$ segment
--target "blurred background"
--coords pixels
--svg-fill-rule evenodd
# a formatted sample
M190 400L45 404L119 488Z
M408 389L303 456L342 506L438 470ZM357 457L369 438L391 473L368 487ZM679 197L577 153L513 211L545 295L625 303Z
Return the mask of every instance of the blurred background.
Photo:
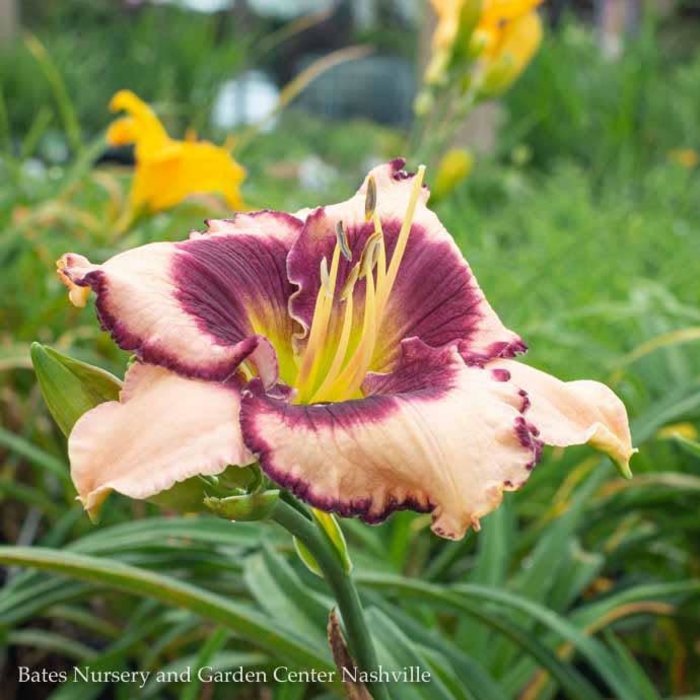
M451 694L406 686L397 698L698 698L700 690L700 443L700 5L694 0L556 0L538 9L546 30L539 50L509 90L453 117L440 151L427 149L416 117L436 19L429 3L415 0L0 0L0 543L98 554L181 579L242 602L324 651L324 617L315 613L328 591L297 562L287 540L271 528L165 516L150 504L111 499L97 528L84 516L69 482L64 439L46 411L30 364L29 345L35 339L122 376L128 358L98 328L92 311L72 308L54 271L56 258L72 249L98 260L147 241L182 238L209 216L224 216L228 208L217 196L200 193L164 210L127 214L135 151L105 141L111 97L126 87L152 106L173 139L203 138L226 147L247 172L240 192L247 208L297 209L348 198L371 166L398 155L428 161L435 209L464 252L495 310L531 345L527 361L565 379L594 378L610 384L627 404L639 453L631 463L636 479L626 483L588 448L548 452L528 484L461 544L436 540L425 517L402 513L376 529L343 520L365 602L371 606L381 643L396 665L416 654L439 675ZM338 698L338 687L167 683L149 685L17 683L17 666L62 670L78 664L109 668L181 669L196 663L223 668L265 668L285 660L199 610L174 608L151 595L117 592L102 585L7 567L0 596L0 699L57 698ZM380 585L370 574L395 574L443 588L468 584L487 595L472 612ZM589 690L568 682L569 674L587 681Z

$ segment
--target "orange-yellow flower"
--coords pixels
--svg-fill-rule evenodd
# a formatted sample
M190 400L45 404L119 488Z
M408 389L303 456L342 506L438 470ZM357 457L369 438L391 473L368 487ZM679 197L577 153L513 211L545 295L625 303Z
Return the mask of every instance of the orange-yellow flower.
M136 165L131 194L131 204L134 211L145 209L150 212L157 212L174 206L193 194L221 194L231 209L243 209L243 203L239 188L245 177L245 169L234 160L228 151L209 142L189 139L181 141L170 138L161 122L151 108L131 91L121 90L115 94L110 103L111 111L125 111L128 115L115 120L110 126L107 133L107 141L114 146L134 144Z
M508 29L510 24L532 13L543 0L484 0L478 24L474 33L476 37L486 41L484 49L487 53L494 53L498 51L498 44L509 34Z
M542 38L542 24L536 9L537 1L529 0L521 0L517 2L505 2L501 0L492 0L485 8L484 14L474 34L474 40L479 43L483 42L483 50L480 56L485 68L482 89L484 93L497 94L506 90L521 74L529 64L540 46ZM486 9L489 5L502 6L501 11ZM525 10L520 14L516 14L516 10Z
M426 82L431 83L440 82L451 62L460 52L480 60L485 92L494 93L504 90L516 79L529 63L541 43L542 27L536 9L542 0L431 0L438 22L433 37L433 56L426 72Z

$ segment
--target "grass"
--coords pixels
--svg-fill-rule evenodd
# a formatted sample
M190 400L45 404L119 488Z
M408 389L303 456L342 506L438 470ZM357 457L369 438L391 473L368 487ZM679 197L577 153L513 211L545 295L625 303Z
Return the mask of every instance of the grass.
M700 460L692 445L700 425L700 276L700 172L668 161L667 149L699 146L693 118L700 89L700 54L669 61L647 36L620 64L604 64L581 29L569 28L545 46L542 55L508 99L509 121L499 154L478 164L473 176L437 210L465 253L495 309L531 346L528 361L564 378L594 378L608 382L626 400L640 453L633 462L636 479L625 483L587 448L548 452L527 486L483 522L483 532L458 544L439 541L427 532L427 518L403 513L377 529L343 520L381 658L389 666L420 664L440 679L431 685L396 687L396 698L650 698L687 696L700 686L696 642L700 624L698 601ZM79 91L54 46L49 49L80 123L82 155L56 166L39 159L51 128L62 129L55 91L43 83L35 103L24 98L25 79L2 79L14 152L3 157L0 193L0 353L2 430L0 434L0 559L7 567L0 597L0 639L4 661L0 685L1 697L28 697L14 685L14 666L27 663L67 670L74 663L112 669L182 669L189 665L268 669L278 662L330 664L324 641L329 591L297 561L288 538L268 524L231 524L212 518L163 517L153 506L114 497L97 528L81 513L66 475L65 441L47 415L28 362L29 343L36 339L121 374L127 358L97 328L91 311L71 308L53 271L53 260L69 249L100 259L146 241L180 238L209 214L211 208L194 202L140 223L122 238L110 229L128 190L128 171L91 164L101 145L84 140L105 126L107 90ZM290 111L274 134L257 137L239 154L250 171L245 194L252 205L293 209L348 196L371 161L395 155L401 136L364 123L328 124ZM133 685L34 687L35 697L135 697ZM138 697L196 699L204 692L195 678L191 683L148 684ZM298 164L314 153L333 168L318 190L300 186ZM335 687L276 685L271 695L278 700L338 694ZM213 697L258 698L258 688L211 686ZM192 101L192 93L166 91L152 99ZM47 104L46 123L26 116ZM161 64L180 70L171 50ZM690 446L672 437L674 430L692 438ZM182 63L204 66L202 53ZM91 49L92 61L110 55ZM200 38L208 19L192 30Z

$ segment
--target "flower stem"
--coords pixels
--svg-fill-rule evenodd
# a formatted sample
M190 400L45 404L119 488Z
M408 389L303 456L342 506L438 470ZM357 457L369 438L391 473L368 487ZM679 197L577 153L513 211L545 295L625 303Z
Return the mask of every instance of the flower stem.
M378 663L373 643L366 624L361 602L351 576L345 572L339 555L325 534L296 508L281 499L270 517L303 543L313 555L334 595L341 613L347 635L350 652L362 671L372 672L378 669ZM369 683L370 689L375 700L389 700L386 688L382 683Z

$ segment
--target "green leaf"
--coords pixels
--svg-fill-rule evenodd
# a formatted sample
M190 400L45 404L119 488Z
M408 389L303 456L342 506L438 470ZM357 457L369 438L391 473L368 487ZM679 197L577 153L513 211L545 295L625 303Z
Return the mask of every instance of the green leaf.
M56 457L36 446L24 438L9 431L4 428L0 427L0 445L24 457L31 463L58 477L62 482L66 484L70 482L70 478L67 466L64 462Z
M368 624L372 630L374 639L378 641L378 647L384 650L388 657L385 662L380 654L380 663L384 661L384 668L390 671L398 671L405 668L423 671L427 671L429 665L427 660L423 654L410 638L383 612L372 607L367 613ZM400 682L391 682L387 683L390 695L397 700L402 700L413 696L427 700L454 700L455 696L449 691L442 680L437 676L431 674L431 679L427 682L410 683Z
M684 385L666 394L663 399L658 401L648 410L632 422L631 428L636 440L640 443L652 438L656 431L669 423L676 422L697 411L700 407L700 382L694 381L688 385Z
M528 558L528 566L522 569L514 581L514 586L519 593L534 601L544 602L555 583L558 574L565 563L568 544L570 539L577 530L586 516L586 507L594 492L608 477L604 470L596 469L576 491L574 497L563 515L556 520L554 526L547 528L538 541L532 553Z
M43 397L50 412L62 432L67 436L79 418L90 409L103 402L118 399L121 388L121 382L111 374L99 368L66 356L51 348L34 342L31 347L31 358Z
M129 664L128 658L141 655L144 641L150 636L156 637L169 628L167 614L157 614L157 606L152 600L144 600L140 605L136 605L125 627L115 641L103 651L99 657L91 660L89 666L92 671L116 671L125 670ZM79 679L74 683L63 683L50 695L50 700L95 700L102 695L106 684L98 682L85 682Z
M477 552L474 566L469 576L469 582L497 587L504 583L511 556L511 543L515 541L514 532L515 528L510 502L505 500L497 510L484 519L482 530L477 540ZM494 644L492 639L493 631L469 619L460 621L460 644L466 652L488 665L488 660L501 650L500 639Z
M677 604L681 601L685 601L688 597L700 598L700 580L685 580L665 583L655 583L635 586L607 596L602 600L598 600L581 607L574 612L571 616L572 621L579 627L586 627L605 617L613 610L645 601L669 602Z
M280 625L306 638L310 643L323 647L326 643L326 621L331 604L325 602L311 591L299 578L286 561L279 556L269 547L265 547L261 553L254 554L246 558L244 570L244 579L251 594L261 607Z
M394 589L402 594L418 597L425 602L459 611L480 620L508 637L542 664L557 680L563 689L577 697L598 697L597 692L573 668L561 662L538 641L538 637L509 622L503 610L516 611L525 614L530 620L538 622L567 641L571 642L596 672L609 686L619 700L635 700L634 690L619 673L616 661L598 640L591 638L564 618L541 605L509 592L475 585L463 585L445 588L397 576L364 573L357 578L363 583L378 588ZM485 603L493 603L495 608L491 609Z
M202 668L210 664L212 657L223 648L226 643L229 634L225 628L219 627L208 637L202 646L192 667L198 669ZM196 673L180 695L180 700L196 700L200 695L200 689L202 682Z
M688 453L696 457L700 457L700 442L692 440L680 435L674 436L674 440L678 442L680 446L684 448Z
M289 633L265 616L245 605L167 576L118 562L68 552L38 548L0 546L0 563L17 566L24 566L46 570L131 593L141 598L146 596L166 604L181 607L226 627L260 648L268 651L276 658L284 658L300 666L329 670L333 669L328 653L307 645L296 636Z
M48 652L54 652L78 661L88 662L95 657L96 652L85 644L48 630L30 629L10 631L7 637L6 643L17 646L26 646Z
M608 630L605 634L606 642L613 650L618 660L618 666L620 673L636 686L637 697L640 700L660 700L660 696L653 684L645 673L641 666L627 648Z
M477 541L477 554L474 566L469 577L471 582L495 586L501 585L505 580L511 553L511 543L514 539L515 524L511 511L512 507L509 501L504 500L500 507L484 520L481 532Z
M443 635L428 629L422 624L411 617L396 606L389 603L376 593L370 592L367 597L373 604L386 612L389 616L403 631L408 637L423 647L439 652L451 665L458 677L463 690L468 694L470 700L502 700L505 695L504 690L489 677L484 669L480 664L451 642Z
M240 668L247 668L264 666L270 663L269 657L261 653L238 651L228 651L224 650L208 656L204 661L201 654L184 656L159 668L164 674L172 673L183 674L192 668L192 686L198 689L202 686L196 676L196 669L206 666L213 672L236 670ZM163 697L163 684L152 677L146 685L143 692L143 697ZM182 694L181 700L186 698L190 688L189 684ZM204 696L200 693L190 697L198 698Z

